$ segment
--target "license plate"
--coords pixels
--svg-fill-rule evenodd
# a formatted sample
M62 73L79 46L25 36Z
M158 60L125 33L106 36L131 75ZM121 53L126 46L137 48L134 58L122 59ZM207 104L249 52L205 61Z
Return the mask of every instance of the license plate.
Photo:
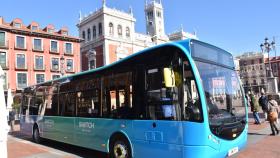
M231 149L228 151L228 156L232 156L234 154L238 152L238 147L235 147Z

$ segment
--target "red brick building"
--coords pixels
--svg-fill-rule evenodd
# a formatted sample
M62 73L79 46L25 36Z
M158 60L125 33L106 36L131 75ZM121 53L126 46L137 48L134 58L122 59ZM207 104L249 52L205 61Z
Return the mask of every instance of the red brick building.
M14 91L19 90L27 86L39 83L66 75L72 74L80 71L80 38L69 36L68 29L64 27L57 31L54 26L50 24L45 27L40 26L38 23L34 22L28 25L24 25L21 19L17 18L10 22L5 22L3 17L0 17L0 63L6 75L5 89L10 88Z

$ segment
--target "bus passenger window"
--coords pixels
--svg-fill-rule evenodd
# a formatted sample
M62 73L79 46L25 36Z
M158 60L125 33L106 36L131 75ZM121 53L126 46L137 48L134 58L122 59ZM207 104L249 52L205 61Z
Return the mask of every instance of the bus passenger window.
M107 90L108 96L107 94L107 99L104 101L108 101L107 105L109 105L108 113L110 118L117 118L122 119L131 118L132 116L132 73L130 72L125 72L123 73L118 73L111 76L110 77L110 84L107 85L105 81L104 82L105 86L108 86L108 89L110 89L110 91ZM108 107L106 106L106 104L102 106Z
M148 104L147 109L148 113L147 114L148 119L156 120L154 119L163 120L176 120L177 118L176 106L178 105L178 89L175 85L174 83L167 85L173 85L170 87L166 87L166 85L163 78L164 76L164 71L163 73L164 68L153 68L155 69L151 69L147 70L147 104Z

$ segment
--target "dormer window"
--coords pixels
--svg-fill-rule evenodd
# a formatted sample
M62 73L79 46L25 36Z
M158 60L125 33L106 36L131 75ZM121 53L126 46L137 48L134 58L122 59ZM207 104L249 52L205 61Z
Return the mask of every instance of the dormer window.
M14 26L16 28L21 28L21 23L16 23L15 21Z
M48 31L46 32L50 33L54 33L54 29L47 28L49 29L47 29Z
M62 35L67 36L68 35L68 31L62 31Z
M38 30L38 26L31 26L31 30L33 31L37 31Z

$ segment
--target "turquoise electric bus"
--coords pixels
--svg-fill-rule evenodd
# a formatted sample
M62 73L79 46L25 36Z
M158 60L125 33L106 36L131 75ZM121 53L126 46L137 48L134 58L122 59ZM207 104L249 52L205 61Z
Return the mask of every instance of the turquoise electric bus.
M109 153L110 158L166 158L225 157L233 155L245 147L247 139L248 125L247 110L243 91L234 68L233 56L228 52L212 45L197 40L189 39L181 41L169 43L149 48L120 60L110 65L49 81L25 88L22 93L21 118L21 131L32 136L34 141L39 143L42 138L58 141L96 150Z

